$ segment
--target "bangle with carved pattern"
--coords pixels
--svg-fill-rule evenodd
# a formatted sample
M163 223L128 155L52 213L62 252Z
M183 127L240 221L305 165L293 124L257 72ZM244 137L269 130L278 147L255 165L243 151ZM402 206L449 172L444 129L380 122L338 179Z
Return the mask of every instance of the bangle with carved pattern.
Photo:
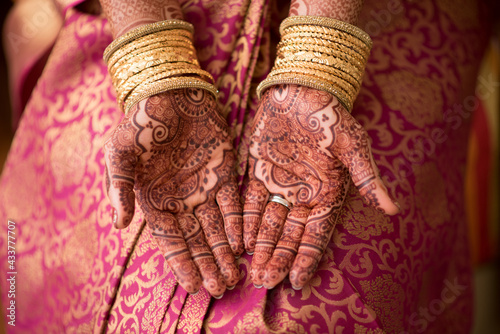
M264 90L274 85L283 84L298 84L329 92L336 97L345 108L350 111L359 92L364 71L372 44L371 40L367 34L360 29L344 22L324 17L300 16L293 16L284 20L280 26L281 40L277 47L277 55L274 66L268 76L257 88L257 96L261 96Z
M193 26L186 22L179 20L168 20L139 27L113 41L105 50L104 55L113 84L117 93L117 101L119 106L126 114L132 106L141 100L168 90L184 88L198 88L207 90L216 96L218 92L213 84L214 80L210 73L201 69L196 56L196 51L192 42Z

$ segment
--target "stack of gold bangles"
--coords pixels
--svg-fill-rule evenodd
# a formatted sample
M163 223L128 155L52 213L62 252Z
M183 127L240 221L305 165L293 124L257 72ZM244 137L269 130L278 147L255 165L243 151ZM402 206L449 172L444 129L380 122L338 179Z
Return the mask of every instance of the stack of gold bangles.
M214 85L212 76L200 68L193 43L193 26L185 21L172 19L139 27L113 41L106 49L104 53L104 58L117 93L117 101L123 112L127 113L133 105L146 98L172 89L189 88L201 88L209 91L216 97L218 92Z
M365 66L372 46L372 42L368 34L355 26L331 18L314 16L291 16L284 20L280 27L281 39L277 49L277 56L274 66L266 79L256 88L259 98L265 89L271 86L279 84L297 84L325 91L333 94L346 109L350 111L360 88Z

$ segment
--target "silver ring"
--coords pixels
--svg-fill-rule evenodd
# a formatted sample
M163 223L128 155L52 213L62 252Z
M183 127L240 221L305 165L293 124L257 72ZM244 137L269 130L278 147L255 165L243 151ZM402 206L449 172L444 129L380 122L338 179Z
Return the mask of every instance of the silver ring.
M284 206L289 210L291 210L292 206L292 204L281 196L279 195L273 195L269 198L269 202L275 202Z

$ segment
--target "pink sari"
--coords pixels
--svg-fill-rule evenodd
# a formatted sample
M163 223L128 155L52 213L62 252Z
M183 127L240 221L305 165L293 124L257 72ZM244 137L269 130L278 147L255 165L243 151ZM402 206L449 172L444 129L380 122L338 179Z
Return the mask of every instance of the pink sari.
M155 244L139 209L131 226L122 232L112 228L111 209L102 184L104 167L102 143L122 117L116 106L115 95L101 55L112 39L106 19L78 12L71 3L59 4L65 20L44 69L24 111L0 183L0 221L14 220L16 228L16 327L6 326L12 333L177 333L246 333L467 333L471 326L472 287L463 198L463 177L473 91L479 62L488 36L482 9L473 0L400 2L367 1L359 25L373 36L374 46L363 84L353 113L371 135L375 158L392 195L403 205L401 214L389 218L364 205L356 189L352 188L329 246L311 283L298 292L286 281L272 290L255 289L247 275L251 259L247 254L239 260L243 279L220 300L213 300L204 289L194 297L179 287ZM238 171L242 182L246 169L249 129L258 103L254 88L271 68L270 50L278 17L268 0L247 1L183 1L186 19L195 25L197 51L203 68L213 73L220 91L220 105L232 129L239 160ZM6 235L0 239L1 277L8 275ZM2 300L4 307L11 302L6 281L2 280Z

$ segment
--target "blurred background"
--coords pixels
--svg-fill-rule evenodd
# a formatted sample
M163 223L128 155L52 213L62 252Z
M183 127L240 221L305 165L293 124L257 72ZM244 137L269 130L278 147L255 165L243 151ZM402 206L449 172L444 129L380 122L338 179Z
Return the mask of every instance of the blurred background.
M0 55L0 170L3 168L4 160L7 154L13 134L11 122L11 108L9 94L7 75L7 69L4 52L3 51L3 43L2 43ZM0 22L2 27L7 13L11 5L11 1L0 1Z
M473 334L479 334L500 333L500 267L498 242L500 238L499 203L499 173L500 167L499 162L500 88L497 83L492 94L484 94L488 97L483 100L474 116L473 127L470 138L469 157L466 180L469 228L472 253L472 260L475 266L475 323ZM13 121L11 117L11 100L9 99L8 70L2 46L0 53L0 172L3 167L13 136ZM500 28L496 27L496 33L485 56L480 76L486 78L493 77L494 81L500 82L500 51L499 38ZM0 24L2 28L7 12L12 5L10 1L0 1ZM5 318L3 314L0 320L0 334L5 333Z
M3 43L0 47L0 172L3 168L4 163L13 135L11 120L11 109L9 95L7 73L7 67L3 50ZM0 1L0 26L2 27L7 13L11 5L11 1ZM0 320L0 334L5 334L5 313L2 309L2 316Z

